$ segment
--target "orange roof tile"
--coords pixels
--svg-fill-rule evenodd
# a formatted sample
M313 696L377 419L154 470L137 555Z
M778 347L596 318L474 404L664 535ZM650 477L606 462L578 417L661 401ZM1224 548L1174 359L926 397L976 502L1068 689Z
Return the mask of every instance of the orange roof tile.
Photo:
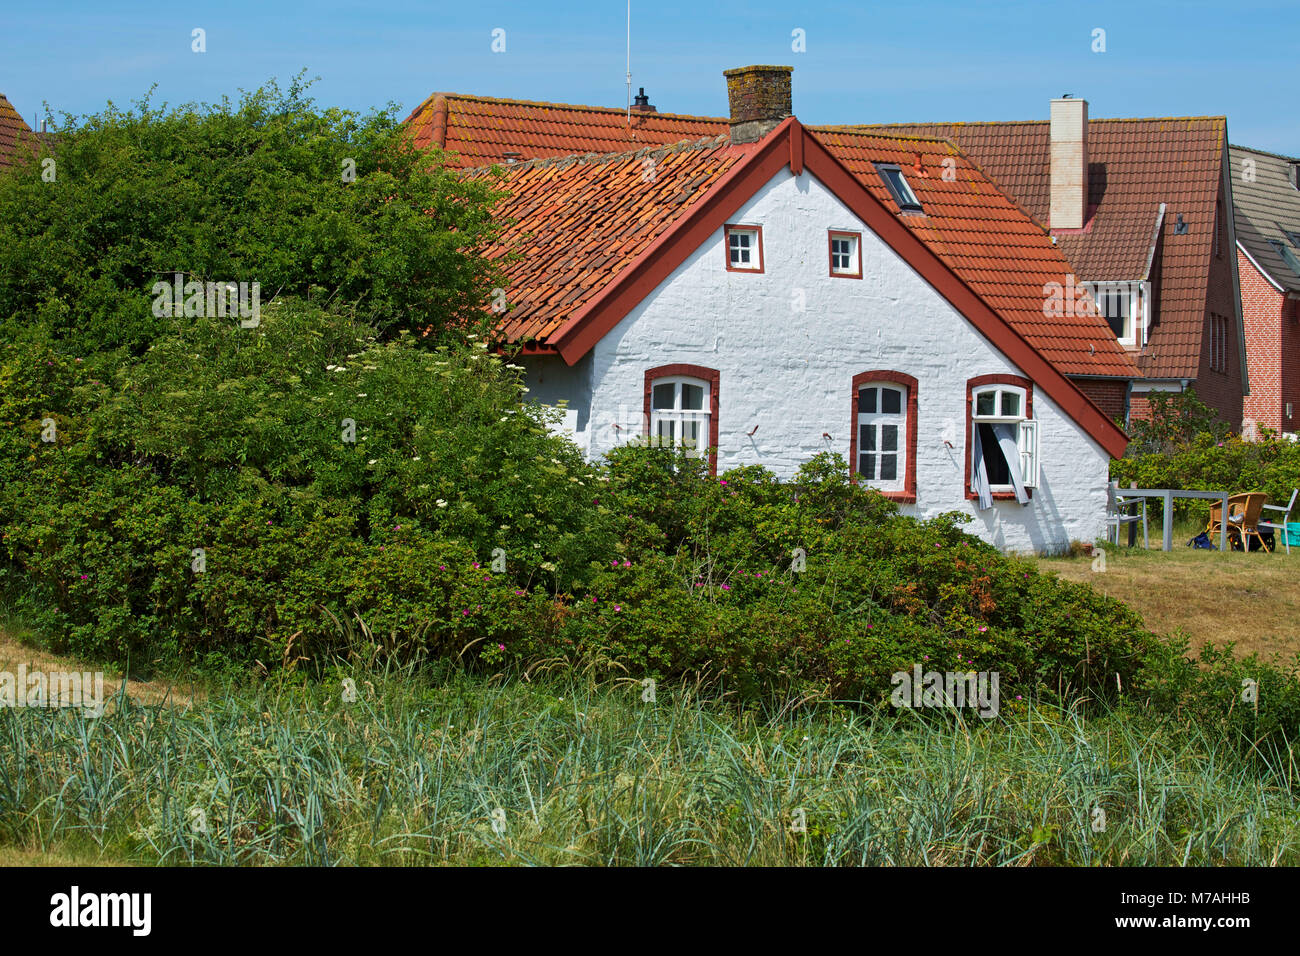
M524 160L587 153L610 153L725 134L730 126L726 119L638 111L621 109L492 98L435 92L410 114L406 122L420 148L435 146L458 154L452 161L465 169L507 161L511 152Z
M512 221L496 244L483 251L490 258L499 259L511 252L523 253L521 260L504 265L510 308L497 328L503 339L513 342L537 340L541 344L681 217L753 147L732 146L726 136L615 154L535 160L508 166L501 188L511 194L497 205L497 216ZM654 177L645 176L645 158L654 158ZM486 170L474 170L467 175L486 175Z

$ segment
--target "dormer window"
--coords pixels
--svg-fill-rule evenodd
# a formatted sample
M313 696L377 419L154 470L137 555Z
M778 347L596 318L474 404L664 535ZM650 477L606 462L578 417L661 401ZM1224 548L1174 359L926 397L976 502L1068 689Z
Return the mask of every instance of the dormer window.
M1300 189L1300 163L1294 162L1289 164L1288 175L1288 182L1295 188Z
M725 233L728 271L763 273L762 230L761 226L727 225L724 229Z
M907 182L902 170L899 166L890 164L877 164L876 169L898 207L902 212L922 212L922 206Z
M860 239L860 233L831 230L829 236L830 276L862 278Z
M1142 282L1119 281L1086 283L1100 311L1121 345L1138 348L1145 345L1144 303L1141 296Z

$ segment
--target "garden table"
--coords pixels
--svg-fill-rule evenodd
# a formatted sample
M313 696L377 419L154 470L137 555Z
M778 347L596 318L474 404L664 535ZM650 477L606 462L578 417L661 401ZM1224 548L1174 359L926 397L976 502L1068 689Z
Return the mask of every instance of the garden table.
M1126 498L1138 497L1163 499L1163 550L1167 552L1172 550L1173 497L1213 500L1217 499L1222 502L1223 514L1227 516L1229 491L1200 491L1169 489L1119 488L1117 493ZM1219 547L1222 552L1227 550L1227 520L1221 522ZM1135 543L1135 526L1130 525L1130 547Z

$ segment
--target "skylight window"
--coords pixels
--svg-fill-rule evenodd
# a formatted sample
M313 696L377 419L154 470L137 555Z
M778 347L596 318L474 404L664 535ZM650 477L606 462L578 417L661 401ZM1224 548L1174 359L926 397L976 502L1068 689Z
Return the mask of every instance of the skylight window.
M1284 234L1290 243L1297 248L1300 248L1300 233L1284 230Z
M907 182L901 168L896 165L877 164L876 168L892 197L901 211L922 211L922 206Z
M1269 239L1268 242L1273 249L1284 261L1294 274L1300 277L1300 261L1292 250L1280 240L1273 239Z

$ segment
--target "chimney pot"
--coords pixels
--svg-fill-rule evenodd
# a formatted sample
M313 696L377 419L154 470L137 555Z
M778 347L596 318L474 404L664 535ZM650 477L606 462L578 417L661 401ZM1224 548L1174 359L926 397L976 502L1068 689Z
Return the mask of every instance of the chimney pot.
M650 104L647 96L646 96L644 87L640 87L638 95L634 99L631 108L634 111L646 112L651 113L656 112L656 108Z
M730 114L731 142L736 143L755 142L770 132L792 113L791 75L792 66L752 65L723 71L727 82Z
M1050 114L1050 199L1049 224L1051 229L1080 229L1084 227L1089 192L1088 157L1088 105L1085 99L1063 97L1051 101Z

